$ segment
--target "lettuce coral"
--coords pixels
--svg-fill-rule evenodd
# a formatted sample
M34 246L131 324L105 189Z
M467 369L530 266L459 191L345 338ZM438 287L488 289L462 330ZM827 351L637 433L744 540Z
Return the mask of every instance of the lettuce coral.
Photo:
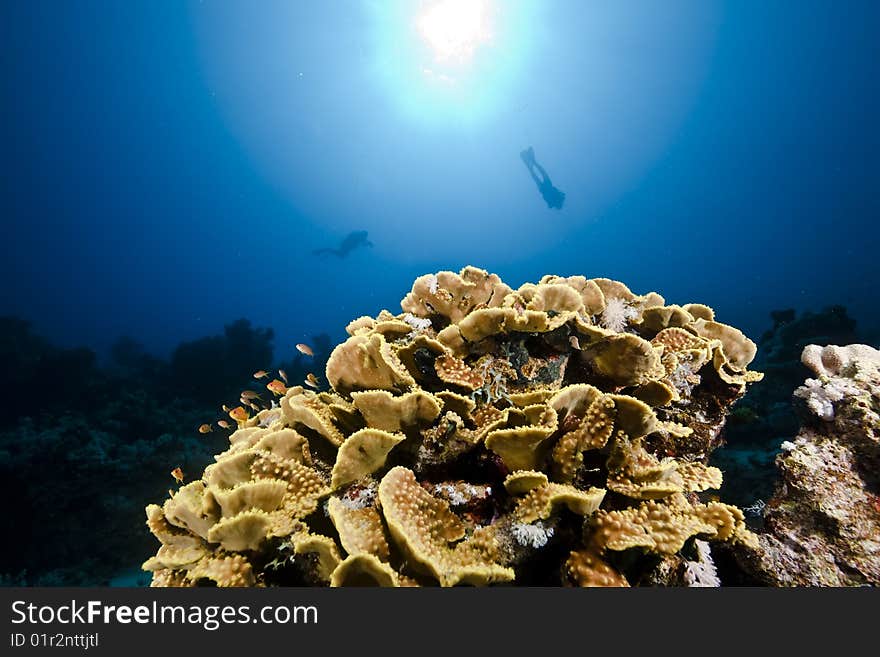
M761 375L748 370L756 345L738 330L716 321L712 309L701 304L670 305L656 292L638 296L620 282L601 278L547 276L514 290L493 274L470 266L457 273L446 271L419 277L401 303L402 313L358 318L346 327L350 337L331 352L326 369L329 392L290 388L271 417L265 411L243 422L202 478L177 489L163 505L148 506L148 525L163 546L143 567L154 572L153 585L383 585L392 586L512 583L517 584L634 585L661 581L659 573L686 572L696 540L754 543L739 508L700 500L698 493L721 485L721 471L705 465L731 404Z

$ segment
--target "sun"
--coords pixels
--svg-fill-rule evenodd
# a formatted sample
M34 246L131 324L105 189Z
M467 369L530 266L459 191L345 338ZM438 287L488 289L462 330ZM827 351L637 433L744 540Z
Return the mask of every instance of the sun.
M418 18L418 27L423 39L431 47L438 62L466 63L471 59L478 48L492 40L492 14L489 0L439 0L429 4Z

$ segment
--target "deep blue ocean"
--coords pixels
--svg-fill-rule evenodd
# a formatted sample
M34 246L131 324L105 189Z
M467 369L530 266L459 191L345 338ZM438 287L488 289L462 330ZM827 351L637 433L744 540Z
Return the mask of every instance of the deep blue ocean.
M497 273L513 288L550 274L613 278L640 294L656 290L670 303L702 302L755 340L774 326L773 311L842 317L848 338L878 346L880 265L880 74L880 3L870 1L658 0L496 0L466 44L441 41L418 21L430 2L390 0L223 2L55 2L33 0L0 6L3 257L0 261L5 403L10 416L0 446L5 483L76 478L32 493L16 522L68 532L74 539L1 555L0 574L12 583L105 583L156 548L148 535L133 547L117 535L75 539L83 520L118 515L143 532L143 502L166 490L170 465L200 470L222 443L222 435L198 436L199 404L213 410L241 371L301 365L296 342L327 350L343 339L348 321L386 309L395 313L417 275L472 265ZM84 487L132 480L131 462L157 473L125 502ZM566 196L553 208L538 184L543 177ZM520 154L531 147L536 167ZM84 547L92 539L107 553Z

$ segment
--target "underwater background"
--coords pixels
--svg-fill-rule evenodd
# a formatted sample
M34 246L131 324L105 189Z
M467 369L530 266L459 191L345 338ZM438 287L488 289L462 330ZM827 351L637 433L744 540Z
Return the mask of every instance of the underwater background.
M0 434L0 485L11 504L6 523L19 538L0 547L0 575L4 584L144 584L139 565L156 547L144 524L143 507L172 486L171 468L198 473L227 443L223 430L200 434L198 427L221 418L220 404L233 402L257 370L282 368L295 382L317 373L351 319L398 306L418 275L472 265L494 272L513 287L549 274L613 278L641 294L655 289L670 303L701 302L759 343L754 368L767 374L735 408L714 461L726 474L720 498L747 507L772 493L774 455L799 426L790 395L808 374L798 361L804 344L880 343L880 310L877 306L880 166L878 44L880 6L876 2L652 0L609 3L572 0L486 1L482 25L465 44L433 39L419 19L437 3L425 1L205 2L19 2L0 6L3 115L2 215L4 219L0 336L6 420ZM298 353L296 343L311 345L314 359ZM549 196L543 179L565 195Z

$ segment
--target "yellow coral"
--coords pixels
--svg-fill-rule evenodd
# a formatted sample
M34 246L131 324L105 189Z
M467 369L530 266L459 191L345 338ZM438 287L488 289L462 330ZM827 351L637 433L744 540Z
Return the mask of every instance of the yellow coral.
M603 278L547 276L514 290L485 270L468 267L457 273L443 271L418 278L401 304L402 315L383 310L374 317L360 317L345 327L349 337L332 351L325 372L331 390L316 392L292 385L275 406L240 420L227 448L197 479L172 492L164 504L147 507L147 524L161 545L144 564L156 586L310 584L408 586L432 580L444 586L512 581L517 571L548 562L533 556L553 539L548 555L568 553L551 567L566 584L627 586L610 552L639 548L670 559L693 536L711 540L754 542L738 508L718 503L697 504L693 493L721 486L721 472L699 460L714 447L714 432L730 405L759 374L748 370L756 347L739 330L716 321L713 310L701 304L668 305L658 293L636 294L621 282ZM584 537L572 539L572 513L584 516ZM633 583L645 581L637 571L642 564L634 561L625 570ZM326 516L318 507L327 496Z
M640 332L646 332L652 335L660 331L669 327L678 327L686 325L695 320L693 316L681 307L676 305L669 306L657 306L647 307L642 311L641 318L638 328Z
M379 498L390 533L400 549L428 573L435 577L442 586L452 586L459 583L480 584L512 580L515 572L497 562L498 550L490 531L478 529L465 541L466 528L462 521L450 511L447 503L432 496L419 485L413 473L405 468L396 466L386 474L379 487Z
M350 337L343 343L334 349L327 362L326 372L327 380L336 391L346 393L356 390L395 390L416 384L414 380L382 334L373 333L368 336L359 334Z
M606 303L610 299L620 299L626 301L633 301L636 297L626 285L620 282L605 278L595 278L591 281L601 290Z
M393 447L405 439L404 434L394 434L376 429L363 429L354 433L340 446L335 464L331 474L331 487L335 489L354 481L381 468L384 464L388 454Z
M309 555L313 557L316 565L315 574L320 581L330 582L332 575L342 560L335 542L328 537L320 535L314 535L307 533L300 533L291 537L291 543L294 549L294 553L298 555Z
M483 376L478 372L467 365L463 360L447 354L443 354L435 359L434 363L437 375L444 382L470 390L475 390L481 387L483 383Z
M525 409L532 418L529 425L500 429L496 429L489 432L485 440L486 447L499 455L507 467L513 470L525 470L532 469L537 466L541 458L542 445L555 431L557 427L557 416L552 409L539 405L535 405Z
M692 315L696 319L703 319L707 321L714 321L714 310L707 305L696 303L690 303L683 306L683 309Z
M389 557L389 548L379 513L374 507L354 508L347 507L339 498L331 498L328 504L328 512L340 538L343 549L350 555L365 553L372 555L383 561L387 561Z
M450 391L442 391L436 394L436 398L441 399L443 411L451 411L460 417L465 418L469 418L477 405L475 401L469 397Z
M218 543L223 549L230 551L248 551L258 549L267 536L272 523L268 513L256 510L242 512L233 517L222 519L209 530L207 538L210 543Z
M360 553L351 555L341 562L333 571L330 578L331 587L352 586L375 586L394 587L399 586L397 573L387 564L378 559L373 554Z
M610 336L597 347L598 352L594 360L595 366L598 372L612 380L616 385L625 386L644 384L651 380L661 378L665 373L665 369L661 364L659 352L652 347L651 343L633 334L624 333L614 336Z
M177 569L184 568L196 562L207 554L207 549L203 542L196 536L169 524L161 507L157 505L149 505L146 510L147 514L147 524L151 531L162 543L157 555L147 560L143 565L143 570L156 571L167 569Z
M744 525L741 512L735 507L719 503L711 503L705 506L691 506L680 493L660 501L650 500L630 509L605 512L600 511L594 518L592 530L592 544L601 550L621 551L636 547L645 548L659 554L672 554L681 550L686 540L694 535L719 540L729 540L739 535L745 539L749 534Z
M741 331L725 324L702 319L698 319L689 326L696 334L706 338L719 340L726 362L739 371L743 371L755 357L757 349L755 343L746 337Z
M565 571L568 578L576 585L582 587L628 587L629 584L625 577L615 570L591 550L585 549L571 552L565 564Z
M504 481L504 485L507 491L512 494L523 494L528 492L535 488L542 486L548 483L548 478L546 474L540 471L526 470L519 470L508 475Z
M498 276L477 268L468 266L458 274L447 271L439 272L435 275L425 275L416 279L411 292L401 301L402 309L418 317L427 317L434 314L442 316L454 324L460 321L476 308L494 302L499 303L511 290Z
M653 407L665 406L674 401L678 401L680 397L673 386L661 380L655 380L646 383L635 388L632 393L634 397Z
M282 417L286 424L296 428L307 428L313 430L334 445L339 446L345 438L335 423L336 416L328 403L313 393L309 392L294 394L289 390L287 394L281 401Z
M218 587L248 587L256 584L252 566L243 555L235 555L206 558L199 561L196 567L188 572L186 579L193 583L201 579L212 580Z
M440 415L441 403L435 396L421 390L408 393L398 397L393 396L390 392L381 390L352 393L354 405L366 421L369 427L395 433L405 427L421 424L429 425Z
M589 280L582 276L572 276L564 278L556 276L548 275L542 278L539 282L541 284L563 284L573 289L580 295L584 313L589 316L600 314L604 310L605 304L605 297L599 285L594 280Z
M253 449L258 452L268 452L282 459L295 461L311 466L311 458L307 439L293 428L283 428L278 430L264 432L258 435L258 439L253 445Z
M267 479L254 480L256 481L238 483L233 489L214 489L208 491L221 510L221 516L225 518L233 516L247 510L256 509L268 512L277 508L281 503L287 491L287 482L281 480Z
M569 403L574 402L573 394L584 394L582 401L592 400L588 407L582 411L583 417L579 419L580 413L565 413L563 427L572 427L558 441L553 450L554 472L560 481L566 483L572 481L583 460L583 451L603 448L613 434L617 413L617 407L612 396L603 394L591 386L575 390L570 390L566 397L555 397L555 401L560 405L568 398Z
M708 345L707 341L682 328L672 327L658 331L651 341L653 345L663 345L668 350L676 352L680 352L693 349L700 349L704 348Z
M553 483L546 483L530 490L518 503L514 514L518 521L525 523L530 523L551 517L559 506L564 506L574 513L583 516L587 516L595 512L599 507L606 493L605 489L591 488L587 490L581 490L569 485Z
M543 283L532 288L527 299L527 309L547 312L552 311L556 313L570 312L579 313L585 313L584 302L578 290L565 283ZM523 288L518 291L522 294Z

